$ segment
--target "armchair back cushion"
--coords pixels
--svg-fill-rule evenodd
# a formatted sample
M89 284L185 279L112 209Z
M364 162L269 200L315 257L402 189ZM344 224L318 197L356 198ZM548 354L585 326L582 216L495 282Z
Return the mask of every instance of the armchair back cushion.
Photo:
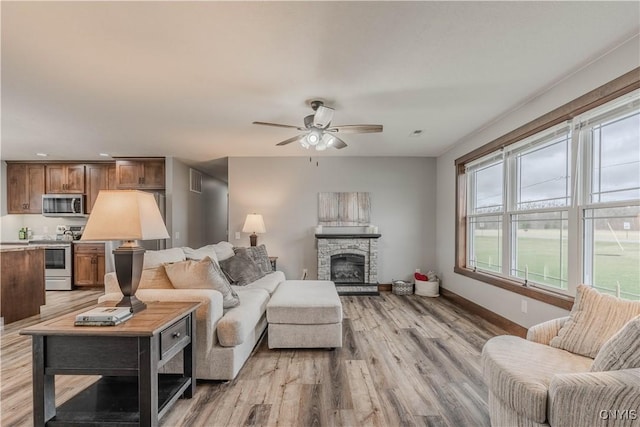
M616 334L605 343L596 357L592 366L591 371L598 372L636 368L640 368L640 316L633 319L629 322Z
M577 354L592 358L596 357L604 343L620 330L629 321L634 317L640 315L640 302L624 300L608 295L600 293L587 285L579 285L575 301L570 314L570 318L559 331L557 336L551 339L550 345Z

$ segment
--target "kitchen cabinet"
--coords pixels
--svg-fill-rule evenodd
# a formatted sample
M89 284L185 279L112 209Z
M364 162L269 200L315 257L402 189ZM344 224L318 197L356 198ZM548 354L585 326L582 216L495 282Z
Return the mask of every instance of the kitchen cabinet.
M115 171L116 169L115 164L87 164L85 170L86 209L86 214L90 213L100 190L112 190L117 188L115 177L116 175Z
M74 243L74 285L78 287L95 287L104 286L105 264L105 245L102 243Z
M51 194L83 194L85 190L85 168L84 164L46 164L46 193Z
M45 305L45 258L44 249L40 247L17 245L5 245L0 250L0 317L4 318L4 323L6 324L39 314L41 305Z
M152 189L161 190L165 188L165 161L163 157L162 159L138 159L116 160L116 175L117 185L119 189L135 189L148 190Z
M41 164L17 163L7 163L7 213L12 214L26 214L31 213L38 214L42 214L42 196L45 191L45 166Z

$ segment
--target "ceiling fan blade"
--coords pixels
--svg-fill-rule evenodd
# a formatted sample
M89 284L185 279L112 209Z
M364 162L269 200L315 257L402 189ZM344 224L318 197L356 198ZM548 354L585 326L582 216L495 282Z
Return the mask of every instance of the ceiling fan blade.
M278 124L277 123L263 122L255 121L251 123L253 124L267 126L277 127L284 128L291 128L300 130L304 130L304 128L301 128L297 126L292 125Z
M326 129L327 131L347 134L352 133L377 133L383 131L383 125L360 124L358 125L348 125L334 126L330 128Z
M326 106L320 105L317 109L313 117L313 124L316 128L323 129L327 127L330 123L333 117L334 109Z
M278 146L283 146L289 144L293 142L299 141L301 139L305 137L304 133L303 135L298 135L296 136L280 142L281 143L275 144Z
M334 139L334 141L331 146L337 149L341 149L347 147L347 144L342 140L334 135L332 135Z

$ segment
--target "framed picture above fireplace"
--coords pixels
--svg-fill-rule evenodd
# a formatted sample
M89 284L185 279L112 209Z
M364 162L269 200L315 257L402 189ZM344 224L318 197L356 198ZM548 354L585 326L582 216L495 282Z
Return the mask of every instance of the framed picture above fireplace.
M369 192L320 192L318 195L318 224L325 226L366 226L370 224L370 213L371 205Z

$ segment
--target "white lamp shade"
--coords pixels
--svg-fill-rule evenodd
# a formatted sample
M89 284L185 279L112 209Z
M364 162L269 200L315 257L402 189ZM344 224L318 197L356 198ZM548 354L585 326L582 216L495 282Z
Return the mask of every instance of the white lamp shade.
M266 231L265 225L261 214L248 214L245 221L242 231L250 233L265 233Z
M134 190L103 190L99 193L83 232L81 240L146 240L167 239L169 236L163 219L154 197L151 193Z

